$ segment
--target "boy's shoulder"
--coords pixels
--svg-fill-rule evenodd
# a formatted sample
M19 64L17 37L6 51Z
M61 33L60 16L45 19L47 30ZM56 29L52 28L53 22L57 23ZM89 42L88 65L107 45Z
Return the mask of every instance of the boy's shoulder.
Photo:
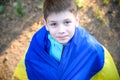
M40 34L41 33L45 33L47 31L45 25L41 27L35 34L36 35Z
M42 26L33 36L31 42L31 44L39 44L39 46L42 46L42 48L45 43L46 41L47 43L47 36L48 32L45 27L46 26Z
M90 50L93 50L96 54L97 52L97 54L99 58L103 58L104 54L104 50L103 45L99 42L97 40L94 36L89 33L86 29L82 27L79 27L77 28L79 33L80 34L82 39L81 42L85 48L86 47L90 48ZM103 62L102 60L101 62ZM78 42L77 41L77 43L78 43ZM102 55L102 53L103 53L103 54Z
M101 45L94 36L87 31L84 27L78 26L80 27L76 27L77 36L81 38L78 38L82 40L78 40L81 42L79 43L86 43L83 45L91 46L91 48L95 49L99 46L101 46ZM77 41L77 43L78 43L78 42Z
M45 35L49 32L47 31L45 26L43 26L37 31L36 31L32 38L41 38L45 37Z

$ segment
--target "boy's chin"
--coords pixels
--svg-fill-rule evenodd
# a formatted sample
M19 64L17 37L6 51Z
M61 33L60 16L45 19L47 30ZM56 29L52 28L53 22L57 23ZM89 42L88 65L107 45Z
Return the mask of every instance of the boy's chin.
M59 41L60 44L65 45L68 43L68 39L67 41Z

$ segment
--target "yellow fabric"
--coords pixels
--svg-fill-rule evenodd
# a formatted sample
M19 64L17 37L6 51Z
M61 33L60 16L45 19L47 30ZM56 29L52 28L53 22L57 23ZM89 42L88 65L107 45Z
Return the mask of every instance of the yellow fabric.
M15 77L19 80L28 80L26 73L24 62L24 56L17 66L14 72L13 77Z
M105 52L105 62L104 66L100 72L99 72L94 76L93 76L91 80L120 80L120 78L117 71L116 67L113 61L111 56L108 51L104 48ZM12 75L20 80L28 80L26 73L24 62L24 56L16 68L14 72L14 75Z
M105 63L101 71L97 73L97 74L93 76L91 80L120 80L120 78L115 65L111 56L108 51L104 48L105 52Z

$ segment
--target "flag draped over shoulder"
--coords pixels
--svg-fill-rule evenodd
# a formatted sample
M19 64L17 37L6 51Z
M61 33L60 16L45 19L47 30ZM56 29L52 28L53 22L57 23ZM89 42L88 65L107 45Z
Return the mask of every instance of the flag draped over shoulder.
M64 48L60 62L59 62L49 55L50 41L49 43L48 36L48 32L44 25L44 27L37 32L33 37L28 50L26 54L25 61L26 69L29 80L90 80L97 72L101 70L104 64L104 50L102 46L97 42L95 38L90 35L87 31L80 27L77 27L75 31L75 33L72 39L68 42Z

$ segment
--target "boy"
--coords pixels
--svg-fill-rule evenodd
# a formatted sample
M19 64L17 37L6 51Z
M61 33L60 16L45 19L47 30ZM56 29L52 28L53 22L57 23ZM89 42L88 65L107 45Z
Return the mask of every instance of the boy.
M27 74L29 80L119 80L119 76L113 61L111 57L105 48L93 37L84 29L79 26L78 28L79 19L77 15L77 9L74 0L45 0L43 9L44 17L46 25L41 28L33 37L26 55L25 59L25 63Z

